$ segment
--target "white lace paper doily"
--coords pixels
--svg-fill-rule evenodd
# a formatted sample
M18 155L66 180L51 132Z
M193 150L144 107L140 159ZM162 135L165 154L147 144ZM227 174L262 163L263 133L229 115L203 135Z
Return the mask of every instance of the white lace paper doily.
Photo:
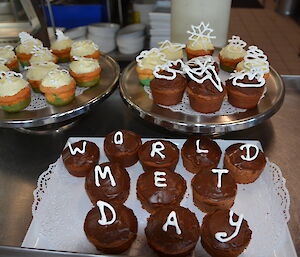
M56 163L49 166L48 170L41 174L38 180L37 188L34 192L34 202L32 206L33 221L21 246L86 253L99 253L87 239L83 230L83 225L86 214L92 207L84 188L84 178L77 178L70 175L65 168L60 157ZM268 160L264 171L256 182L246 185L238 185L238 191L233 210L238 214L243 213L253 233L250 244L242 256L249 257L276 257L276 251L285 237L286 225L290 218L289 213L290 198L280 168ZM131 179L130 195L125 205L133 209L135 214L138 218L139 226L137 239L126 254L130 256L156 256L147 244L144 231L149 214L141 208L141 204L136 198L136 182L138 177L143 171L141 165L138 163L127 169ZM200 224L204 215L193 203L190 183L193 175L185 170L180 159L176 169L184 178L187 182L187 191L181 204L196 214ZM255 143L261 148L259 141L215 140L221 148L223 153L228 146L236 142ZM96 143L100 149L100 162L108 161L102 148L104 138L84 138ZM202 247L199 240L194 256L208 256ZM185 140L171 140L181 148ZM83 138L72 138L68 141L73 143ZM219 166L223 168L223 154Z

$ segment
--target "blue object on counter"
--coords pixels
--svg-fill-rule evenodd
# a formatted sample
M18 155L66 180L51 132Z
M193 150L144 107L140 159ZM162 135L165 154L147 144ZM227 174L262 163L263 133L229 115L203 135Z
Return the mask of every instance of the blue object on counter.
M107 21L107 17L106 6L102 4L98 4L96 5L52 5L53 12L55 24L58 27L64 27L68 29L71 28L88 25L92 23L104 22ZM48 25L51 26L48 8L45 6L46 13Z

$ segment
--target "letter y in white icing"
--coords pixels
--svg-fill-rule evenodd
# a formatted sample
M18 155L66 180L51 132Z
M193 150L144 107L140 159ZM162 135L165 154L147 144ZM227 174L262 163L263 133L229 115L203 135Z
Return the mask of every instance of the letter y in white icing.
M95 168L94 172L95 178L95 185L98 187L100 187L100 178L104 180L108 175L111 183L111 186L115 187L116 185L116 183L111 171L110 167L109 166L105 166L103 170L101 168L98 164Z
M259 149L256 145L252 144L245 144L241 146L240 145L240 150L244 150L242 149L246 148L246 156L242 155L241 154L241 159L247 161L251 161L257 158L257 157L259 153ZM254 155L251 158L250 153L250 148L253 147L254 147L256 151Z
M222 175L230 172L228 171L230 170L224 169L212 169L212 171L211 169L212 173L216 173L218 174L218 178L217 187L220 188L221 188L222 184Z
M96 202L99 209L100 215L100 219L98 221L99 224L102 225L109 225L113 224L116 220L116 212L114 208L108 203L100 200ZM112 215L112 217L110 221L108 221L106 216L104 208L106 207L111 211Z
M176 213L175 211L172 211L167 218L167 220L163 226L163 231L167 232L168 228L168 226L174 226L176 228L176 232L179 236L182 232L178 224Z
M152 149L150 155L152 157L156 156L154 155L157 154L163 159L165 159L165 155L160 151L163 151L165 148L162 142L159 141L152 144Z
M77 152L81 154L84 154L86 149L86 144L87 144L85 140L83 143L83 148L81 149L77 147L74 148L76 149L73 149L71 144L70 143L69 141L68 144L68 145L71 155L76 155Z
M166 183L162 183L166 181L166 178L164 177L160 177L162 176L166 176L166 172L156 171L154 173L154 183L156 187L166 187L167 185Z
M123 144L123 133L121 131L117 131L114 135L114 143L119 145Z

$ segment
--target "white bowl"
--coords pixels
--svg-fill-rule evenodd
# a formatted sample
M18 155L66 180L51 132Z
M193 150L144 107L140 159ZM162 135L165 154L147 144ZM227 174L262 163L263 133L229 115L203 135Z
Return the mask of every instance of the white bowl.
M124 27L118 31L117 36L117 37L122 38L130 38L139 37L143 35L144 35L145 31L145 27L147 27L143 24L131 24L133 25L129 25L125 27Z
M105 35L114 34L119 30L120 26L119 24L111 23L96 23L88 26L88 32L94 35Z
M81 26L79 27L78 27L71 29L65 31L64 34L68 37L72 39L78 38L80 37L84 37L86 36L87 28L86 26Z
M145 37L143 36L141 37L131 41L130 43L126 43L126 45L124 42L117 40L117 43L119 51L124 54L131 54L136 53L140 51L144 48L144 43Z

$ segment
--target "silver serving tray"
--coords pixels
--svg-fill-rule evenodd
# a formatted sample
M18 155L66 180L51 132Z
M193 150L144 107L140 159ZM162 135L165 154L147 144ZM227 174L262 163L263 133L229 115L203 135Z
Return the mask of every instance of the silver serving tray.
M117 62L112 57L105 55L101 55L99 62L102 70L101 73L101 78L99 84L86 90L80 95L75 97L74 101L67 105L66 106L56 107L49 104L47 107L39 110L24 110L17 113L8 113L0 109L0 127L22 128L37 127L62 122L71 119L88 111L92 105L104 99L113 91L120 74L120 68Z
M270 66L270 75L266 82L267 91L265 95L258 104L257 108L248 110L245 112L237 113L230 115L223 115L209 116L198 114L200 115L191 115L180 112L173 112L172 110L156 105L146 92L145 92L138 79L136 70L136 62L131 62L125 69L120 78L120 88L121 94L128 106L138 113L141 118L172 131L177 131L187 133L221 134L233 131L242 130L256 125L269 118L279 110L283 102L285 91L281 76Z

